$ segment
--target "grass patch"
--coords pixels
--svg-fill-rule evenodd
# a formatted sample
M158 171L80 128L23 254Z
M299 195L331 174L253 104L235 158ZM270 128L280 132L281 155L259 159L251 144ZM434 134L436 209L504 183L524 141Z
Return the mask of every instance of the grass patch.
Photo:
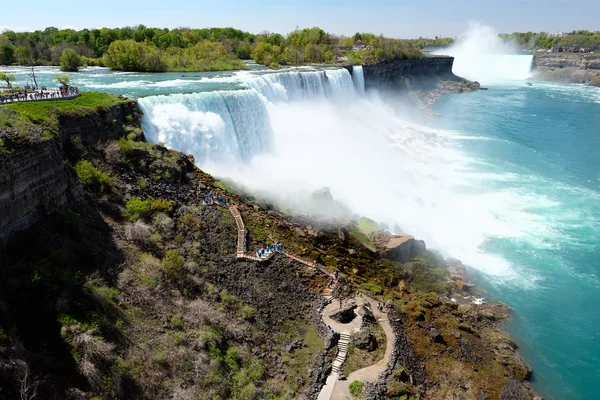
M371 352L364 350L358 348L351 343L348 349L348 356L343 365L343 374L346 376L355 371L369 366L374 364L383 358L387 343L385 334L381 326L377 324L368 328L370 333L374 335L377 341L377 348Z
M360 231L366 235L368 235L372 233L380 230L378 223L373 220L370 219L365 217L360 217L357 221L358 226Z
M286 386L281 398L298 398L298 394L302 387L301 382L305 382L309 380L309 372L318 353L323 347L323 340L318 336L313 324L306 321L286 321L283 325L281 330L274 338L274 343L282 347L283 355L284 374L286 377ZM292 352L288 352L286 347L293 342L300 339L303 340L305 346Z
M374 250L375 248L374 244L371 241L362 231L356 228L353 227L348 229L349 232L351 236L361 244L364 246Z
M30 121L34 123L47 123L52 115L56 113L60 114L69 113L83 113L84 115L90 112L99 111L107 107L115 105L124 102L118 96L110 94L95 92L83 92L80 97L70 100L62 100L35 102L28 102L8 104L3 106L10 110L17 112L23 120Z

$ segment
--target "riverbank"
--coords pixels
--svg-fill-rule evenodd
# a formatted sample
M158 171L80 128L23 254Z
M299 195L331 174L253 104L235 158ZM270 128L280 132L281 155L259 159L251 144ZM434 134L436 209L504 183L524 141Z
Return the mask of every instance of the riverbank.
M594 53L541 53L535 52L533 59L533 70L534 74L533 79L552 82L563 83L574 83L600 87L600 54Z

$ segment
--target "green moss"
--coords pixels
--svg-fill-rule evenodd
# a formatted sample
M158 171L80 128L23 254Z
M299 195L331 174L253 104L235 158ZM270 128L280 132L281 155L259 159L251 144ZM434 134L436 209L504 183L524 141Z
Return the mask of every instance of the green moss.
M374 250L375 248L374 244L371 241L363 232L356 228L353 227L348 229L349 232L351 236L361 244L365 246L370 249Z
M362 217L357 220L358 227L363 234L368 235L379 230L379 226L378 223L370 219L365 217Z

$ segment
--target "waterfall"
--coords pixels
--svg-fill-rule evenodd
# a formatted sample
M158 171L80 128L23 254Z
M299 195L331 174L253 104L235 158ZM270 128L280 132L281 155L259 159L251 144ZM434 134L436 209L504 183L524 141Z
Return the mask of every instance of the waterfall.
M523 80L528 78L531 74L533 55L519 55L516 48L500 39L497 32L493 28L472 22L468 31L451 47L443 53L455 57L453 68L454 74L470 80L475 80L485 84L501 83L508 80Z
M249 87L255 90L271 102L277 102L329 98L342 98L345 96L355 95L354 83L350 73L345 69L336 69L334 70L304 71L297 71L299 70L271 73L251 77L244 82Z
M354 87L357 93L364 93L365 91L364 73L363 68L362 66L353 66L352 69L352 77L354 85Z
M169 147L193 155L199 165L203 166L227 163L248 163L255 155L269 153L273 139L273 131L268 108L269 104L306 100L345 99L357 95L356 84L347 69L312 71L295 70L246 76L242 82L249 89L152 96L139 99L139 104L144 113L142 124L149 140L158 143L164 143Z
M193 155L200 164L236 161L247 161L256 154L268 152L273 135L268 113L263 99L255 90L230 90L226 91L205 92L190 94L174 94L166 96L152 96L139 99L139 104L144 113L142 124L149 140L158 143L164 143L169 147Z

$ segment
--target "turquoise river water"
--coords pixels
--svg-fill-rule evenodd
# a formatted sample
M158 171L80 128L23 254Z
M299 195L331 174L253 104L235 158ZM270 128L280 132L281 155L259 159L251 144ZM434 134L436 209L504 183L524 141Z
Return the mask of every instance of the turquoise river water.
M400 98L390 98L364 89L362 71L358 67L351 76L346 70L298 68L272 73L254 66L252 71L228 73L149 74L115 73L98 67L71 74L72 83L84 90L98 90L138 97L144 113L143 125L148 138L194 155L198 165L219 176L227 176L290 207L328 213L334 212L309 203L311 191L328 185L334 197L355 212L411 233L446 255L459 258L470 267L475 282L489 292L488 298L503 301L513 308L513 316L507 327L534 370L533 387L547 399L595 399L600 391L600 226L600 89L582 86L537 83L527 87L516 73L509 80L490 82L487 91L445 96L435 104L436 120L425 125ZM41 84L52 86L56 68L40 68L38 75ZM21 85L28 80L25 70L13 68ZM526 68L530 61L519 59Z

